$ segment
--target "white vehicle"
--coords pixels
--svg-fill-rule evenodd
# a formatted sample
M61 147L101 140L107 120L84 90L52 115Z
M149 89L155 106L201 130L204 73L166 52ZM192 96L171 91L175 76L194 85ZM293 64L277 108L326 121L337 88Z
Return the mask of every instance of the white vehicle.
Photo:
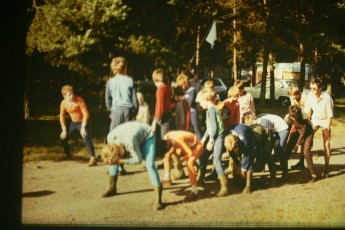
M291 85L293 84L297 84L298 82L294 80L289 80L275 79L275 99L279 101L281 105L285 107L290 105L290 98L288 94L288 90ZM261 86L261 81L252 87L245 87L244 90L248 92L252 95L254 99L258 99L260 98ZM265 99L270 99L270 79L266 79L266 88Z
M278 63L274 64L274 74L275 78L279 79L288 80L299 80L301 79L300 70L300 65L299 61L294 63ZM313 79L314 70L312 65L306 63L305 66L305 81L309 81Z
M201 84L200 89L203 89L204 87L204 83L209 80L212 80L214 84L214 87L221 101L227 98L227 87L221 78L204 78L199 80Z

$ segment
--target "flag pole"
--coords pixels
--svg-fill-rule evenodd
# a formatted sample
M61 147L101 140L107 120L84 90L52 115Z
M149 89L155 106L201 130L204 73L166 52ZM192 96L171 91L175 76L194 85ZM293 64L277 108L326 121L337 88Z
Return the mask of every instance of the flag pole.
M185 72L186 74L190 68L193 61L197 54L198 52L198 58L199 58L199 54L199 49L197 48L196 52L195 52L190 60ZM200 43L199 41L199 47L200 49L200 45L204 42L212 27L213 23L212 23L207 32L207 34L206 32L202 40L201 41ZM200 26L198 26L198 35L196 36L200 36ZM200 60L201 59L199 59L198 60L198 65ZM215 23L215 20L214 21Z

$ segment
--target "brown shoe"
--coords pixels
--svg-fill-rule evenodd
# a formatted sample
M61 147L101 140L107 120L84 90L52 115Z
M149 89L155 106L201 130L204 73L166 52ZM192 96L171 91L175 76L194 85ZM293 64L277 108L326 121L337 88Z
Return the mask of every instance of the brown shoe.
M97 164L95 157L91 157L88 163L88 166L92 167L90 166L96 166Z

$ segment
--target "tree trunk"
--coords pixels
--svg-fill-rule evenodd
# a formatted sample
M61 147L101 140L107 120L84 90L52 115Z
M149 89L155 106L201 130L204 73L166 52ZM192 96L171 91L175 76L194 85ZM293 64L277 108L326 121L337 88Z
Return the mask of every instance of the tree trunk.
M30 111L29 102L29 98L27 93L25 93L24 96L24 117L25 119L29 119L30 117Z
M236 47L237 41L237 22L235 18L236 18L236 7L234 7L233 10L234 19L233 20L233 53L233 78L235 82L238 78L238 70L237 55L237 51Z
M274 62L273 58L273 54L271 52L269 55L269 62L270 78L270 100L271 102L275 102L275 83L274 79L275 80L273 64Z
M305 65L304 50L304 46L303 42L300 42L299 47L299 55L300 55L299 59L300 63L300 79L298 85L299 83L299 88L301 91L302 93L305 83Z

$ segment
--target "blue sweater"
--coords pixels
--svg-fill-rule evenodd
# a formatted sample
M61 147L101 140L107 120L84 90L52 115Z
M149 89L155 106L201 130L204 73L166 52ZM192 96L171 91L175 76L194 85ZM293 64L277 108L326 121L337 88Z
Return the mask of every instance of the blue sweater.
M136 95L136 91L134 85L133 79L131 77L124 75L119 75L109 79L106 85L105 97L105 101L107 109L111 111L115 111L118 107L126 107L133 108L137 110L138 108L138 101Z

